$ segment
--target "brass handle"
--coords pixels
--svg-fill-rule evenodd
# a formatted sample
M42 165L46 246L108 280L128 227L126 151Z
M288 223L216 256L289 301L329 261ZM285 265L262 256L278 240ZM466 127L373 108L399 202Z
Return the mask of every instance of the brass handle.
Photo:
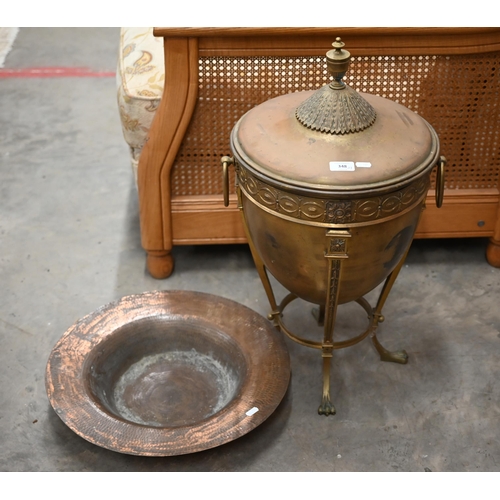
M221 159L223 170L223 189L224 205L225 207L229 206L229 174L228 169L229 165L234 164L234 159L224 155Z
M444 194L445 174L445 166L447 162L446 158L441 155L439 164L436 173L436 186L435 193L436 205L438 209L442 206Z

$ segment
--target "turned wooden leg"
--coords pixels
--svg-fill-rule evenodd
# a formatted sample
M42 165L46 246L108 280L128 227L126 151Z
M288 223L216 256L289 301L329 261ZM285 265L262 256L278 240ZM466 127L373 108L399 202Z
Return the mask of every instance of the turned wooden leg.
M496 267L500 267L500 241L490 237L489 243L486 250L486 256L488 263L492 266Z
M151 250L147 252L147 260L146 262L147 268L152 277L159 279L163 279L169 277L172 273L174 265L173 257L169 251L162 250L156 251Z

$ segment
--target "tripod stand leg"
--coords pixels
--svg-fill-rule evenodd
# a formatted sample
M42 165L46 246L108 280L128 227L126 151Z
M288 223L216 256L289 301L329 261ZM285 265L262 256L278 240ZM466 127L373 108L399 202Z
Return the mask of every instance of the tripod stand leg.
M385 282L373 313L373 320L371 338L375 348L379 354L382 361L393 362L401 364L406 364L408 360L408 353L404 350L394 351L390 351L384 348L377 339L376 332L379 323L383 322L384 318L381 313L384 305L397 277L403 265L409 250L408 249L396 267L388 277Z
M249 231L244 211L243 210L241 196L241 191L237 185L238 205L242 218L244 229L252 256L258 273L265 290L267 296L272 309L271 313L268 315L268 319L273 321L274 326L279 327L278 317L280 313L276 300L267 272L266 268L263 262L255 248Z
M341 274L343 261L348 258L347 251L347 242L351 235L348 230L327 230L327 250L324 257L328 259L328 275L326 301L324 308L320 307L320 312L324 312L324 335L322 347L323 369L323 390L322 401L318 409L319 415L332 415L336 412L330 398L330 371L333 348L333 334L339 298Z
M330 369L331 365L332 353L333 348L328 346L324 345L322 350L323 364L323 391L322 400L320 405L318 409L318 414L327 416L336 414L336 410L330 399Z

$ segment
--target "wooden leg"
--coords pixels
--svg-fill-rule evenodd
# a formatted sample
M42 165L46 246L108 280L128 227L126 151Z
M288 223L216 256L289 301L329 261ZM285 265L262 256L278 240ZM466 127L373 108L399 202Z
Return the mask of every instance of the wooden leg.
M173 258L170 251L158 250L156 251L147 251L147 268L152 277L159 279L163 279L169 277L172 273L174 265Z
M173 259L170 253L172 246L171 187L171 171L177 154L189 124L197 101L198 83L198 44L196 38L178 37L164 40L165 66L165 75L164 92L150 129L139 160L138 171L138 188L142 246L147 251L147 269L154 278L163 279L171 275L173 268Z
M492 266L496 267L500 267L500 241L490 237L490 240L486 250L486 256L488 263Z
M497 213L496 224L493 236L489 241L486 252L486 257L489 264L495 267L500 267L500 203L499 201Z

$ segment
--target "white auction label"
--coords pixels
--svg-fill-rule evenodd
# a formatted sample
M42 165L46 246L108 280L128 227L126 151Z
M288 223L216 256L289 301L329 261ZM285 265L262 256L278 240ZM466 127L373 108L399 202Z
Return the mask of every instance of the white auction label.
M372 164L369 162L356 162L356 167L361 168L371 168Z
M337 161L333 161L329 163L331 172L332 171L353 171L355 170L355 166L354 162L350 161L343 162Z

